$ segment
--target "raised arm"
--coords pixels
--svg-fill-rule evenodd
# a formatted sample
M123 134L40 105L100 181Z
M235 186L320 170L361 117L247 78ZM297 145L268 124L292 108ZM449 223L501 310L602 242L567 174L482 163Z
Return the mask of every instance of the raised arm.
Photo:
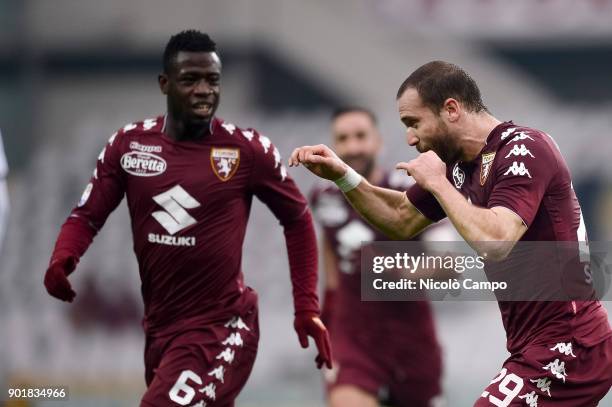
M314 174L322 178L334 181L343 191L348 201L362 217L389 237L393 239L407 239L417 234L432 222L419 212L408 199L405 193L375 186L359 176L328 147L324 145L298 147L294 150L289 160L289 166L296 166L302 164Z

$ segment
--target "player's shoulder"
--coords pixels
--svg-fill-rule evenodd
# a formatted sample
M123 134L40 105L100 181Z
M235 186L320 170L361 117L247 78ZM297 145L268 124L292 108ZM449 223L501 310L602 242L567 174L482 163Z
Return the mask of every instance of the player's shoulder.
M310 190L309 195L309 200L312 205L317 205L321 200L331 196L341 195L342 194L336 185L326 180L318 180Z
M287 169L283 164L280 152L276 146L272 143L271 139L259 131L251 127L240 127L229 121L219 118L215 118L213 125L213 131L215 138L220 144L231 143L240 147L241 161L243 157L242 153L246 153L248 158L264 166L264 168L270 168L278 172L280 179L284 181L288 176Z
M509 123L497 136L493 141L493 145L496 146L497 150L510 149L519 149L523 150L522 145L526 146L530 146L535 149L548 150L557 149L556 143L553 138L542 130L520 125L516 125Z
M539 162L555 161L559 159L559 149L554 139L544 131L529 127L509 123L502 130L495 134L493 140L489 140L490 148L486 148L488 154L483 154L483 159L491 160L494 155L497 162L514 159L534 159Z
M215 122L213 123L215 134L223 138L229 138L243 145L255 154L267 154L272 152L276 149L269 137L252 127L245 127L239 126L230 121L219 118L215 118Z
M323 227L336 227L346 222L349 219L350 209L342 193L337 186L330 182L319 181L311 190L309 196L309 200L314 217Z
M413 178L408 175L405 171L400 171L396 170L394 171L384 171L383 175L383 179L379 186L399 191L405 191L411 187L415 183Z
M143 136L159 136L163 130L165 123L165 116L161 115L131 122L124 125L115 131L110 137L109 144L113 145L117 140L119 145L128 140L131 142L135 139L142 139Z

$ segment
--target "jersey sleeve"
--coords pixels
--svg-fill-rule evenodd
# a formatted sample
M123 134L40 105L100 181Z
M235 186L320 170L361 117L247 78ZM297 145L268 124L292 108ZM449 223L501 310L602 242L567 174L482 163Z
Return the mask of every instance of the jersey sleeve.
M251 176L251 187L255 195L268 206L283 226L302 216L308 209L306 200L297 187L294 181L288 176L287 171L282 162L279 150L273 145L268 137L254 132L257 137L252 143L254 155L253 170Z
M293 292L295 312L310 312L318 314L320 312L318 298L316 291L317 287L318 258L315 232L311 213L307 205L306 200L293 181L288 175L286 169L283 165L279 151L270 141L267 137L252 131L258 138L253 140L253 168L251 176L251 188L253 192L273 213L283 226L288 255Z
M517 141L510 141L497 151L494 161L495 182L487 204L488 208L501 206L513 211L521 218L525 225L529 227L537 212L547 188L559 168L557 160L552 148L556 148L544 140L541 135L530 135L525 133L522 138L517 137Z
M97 233L101 229L109 215L119 204L125 194L125 179L120 163L120 136L118 132L113 134L99 155L93 174L85 188L79 201L62 227L56 243L51 261L68 256L79 258L83 255Z
M408 189L406 193L409 200L421 214L433 222L437 222L442 219L446 218L446 214L434 196L416 183Z

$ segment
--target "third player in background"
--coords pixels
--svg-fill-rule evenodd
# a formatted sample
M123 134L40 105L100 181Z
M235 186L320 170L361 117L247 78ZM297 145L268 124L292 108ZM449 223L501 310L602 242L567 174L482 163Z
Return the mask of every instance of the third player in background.
M370 225L352 208L335 185L326 184L315 188L311 195L311 202L316 219L322 227L322 236L320 240L325 276L325 295L322 318L330 331L334 355L334 368L325 373L328 395L328 405L332 407L374 407L380 405L426 407L435 406L440 398L441 388L442 358L436 335L432 312L428 302L361 302L360 249L363 241L386 240L385 236ZM378 166L377 161L382 141L376 125L376 116L370 111L360 107L343 107L333 112L331 129L333 146L336 154L373 184L388 188L405 190L413 181L404 174L396 171L388 173ZM445 233L455 236L448 224L438 226L422 235Z

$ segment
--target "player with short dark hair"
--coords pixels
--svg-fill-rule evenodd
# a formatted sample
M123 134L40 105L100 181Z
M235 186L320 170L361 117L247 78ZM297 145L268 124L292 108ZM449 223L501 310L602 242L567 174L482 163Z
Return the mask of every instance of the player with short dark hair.
M397 99L400 118L407 128L407 141L422 154L408 163L399 163L397 168L407 171L417 183L404 193L374 186L359 175L324 145L297 147L290 159L291 166L302 163L316 175L336 181L354 208L370 222L393 238L406 239L433 223L447 216L462 237L488 262L507 259L518 241L557 241L575 242L575 258L588 266L588 241L580 207L573 188L568 167L553 139L542 131L508 122L501 122L485 109L474 81L455 65L436 60L417 69L400 88ZM526 406L549 405L569 407L596 405L612 387L612 334L607 313L599 301L498 301L507 337L507 348L511 355L504 363L503 368L476 402L475 406ZM527 262L528 274L542 272ZM549 261L561 270L561 264L552 257Z
M361 218L342 196L342 192L334 185L315 187L311 199L313 212L322 228L321 248L325 278L325 293L322 318L329 330L334 351L334 369L324 371L328 393L328 406L333 407L374 407L381 404L391 406L433 407L441 394L440 380L442 372L441 353L437 340L431 307L427 301L393 302L361 301L361 277L360 250L362 242L384 240L385 236ZM340 108L333 112L331 127L334 149L339 157L374 185L398 190L407 188L412 182L410 178L399 172L389 173L378 166L377 159L382 143L373 112L361 107L350 106Z
M256 355L259 337L257 299L255 292L244 284L241 268L242 247L253 195L265 203L279 220L284 229L292 280L295 312L294 326L303 347L308 347L308 336L313 337L319 352L316 364L332 366L328 333L319 318L319 307L316 293L317 275L316 241L311 215L304 199L282 164L279 152L267 137L252 129L242 129L215 116L220 97L221 63L214 43L208 35L190 29L171 37L164 53L164 72L159 75L159 86L167 101L167 115L129 124L113 134L99 156L93 175L78 204L62 227L44 280L48 293L70 303L75 296L67 277L72 272L97 233L125 194L132 222L134 249L138 261L145 309L143 324L146 336L145 361L147 389L140 406L231 406L250 374Z

